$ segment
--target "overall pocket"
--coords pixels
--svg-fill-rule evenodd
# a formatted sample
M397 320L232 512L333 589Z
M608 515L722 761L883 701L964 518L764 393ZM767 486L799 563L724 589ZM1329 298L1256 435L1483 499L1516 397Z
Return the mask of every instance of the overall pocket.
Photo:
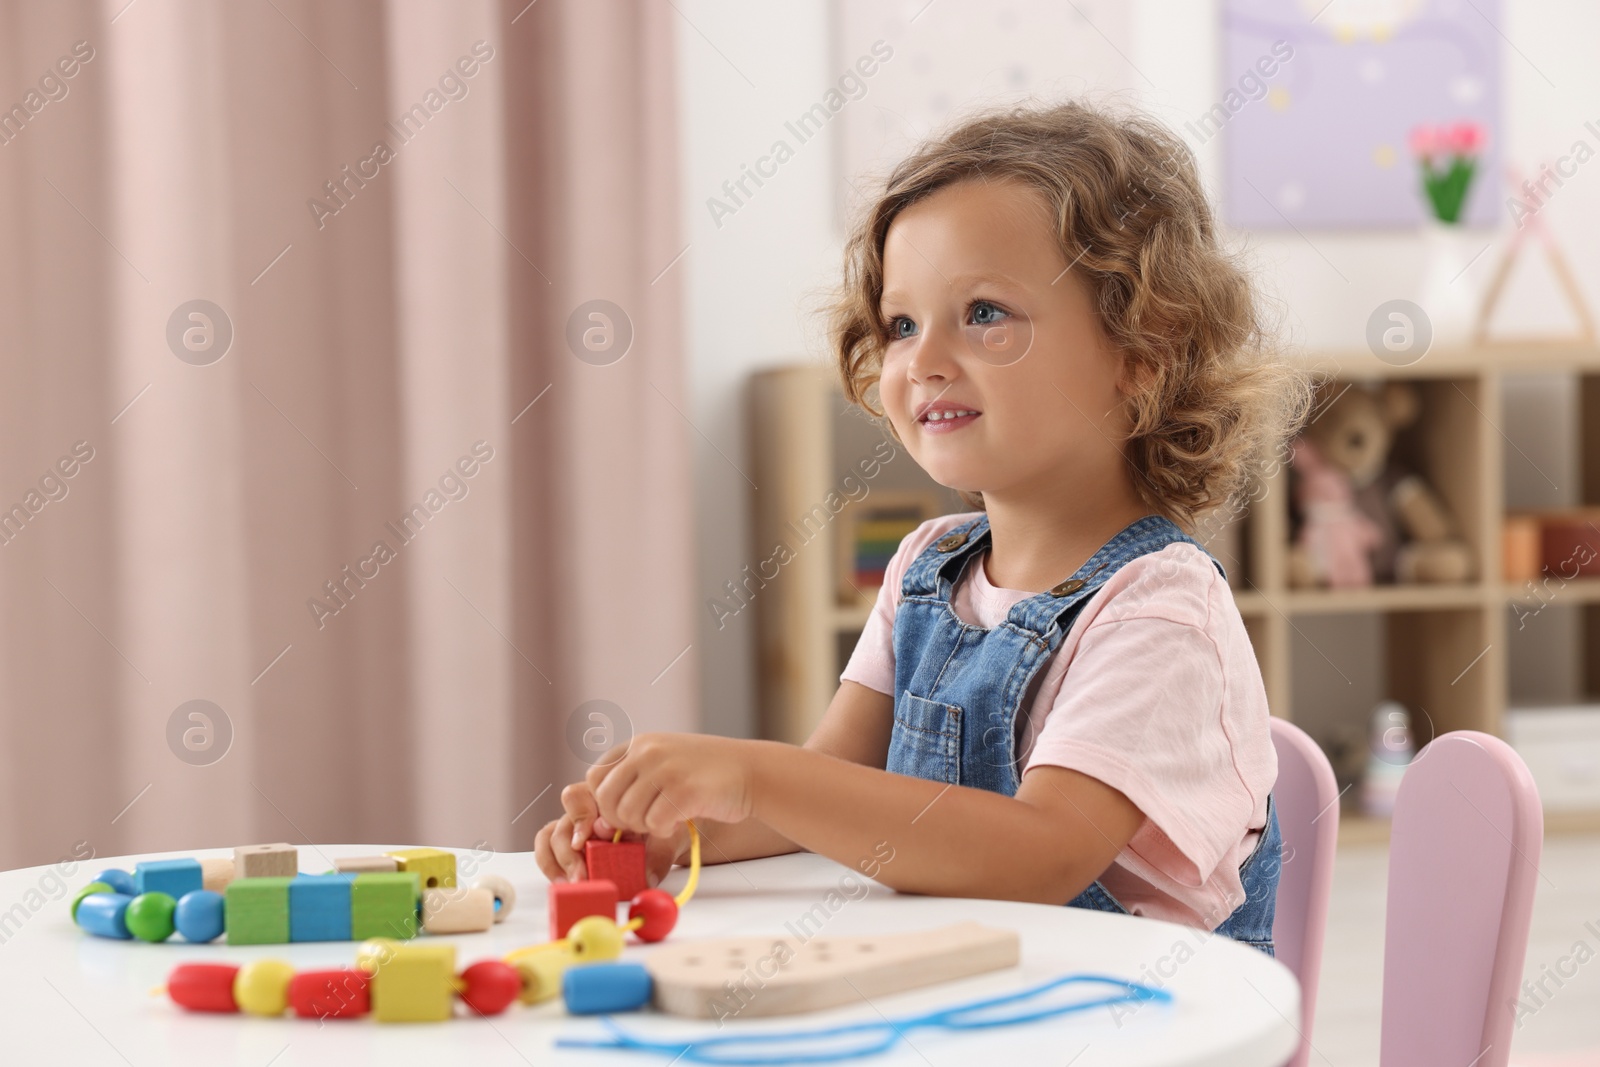
M903 691L894 702L894 721L886 769L892 772L959 785L961 769L961 722L962 710L959 706L927 699Z

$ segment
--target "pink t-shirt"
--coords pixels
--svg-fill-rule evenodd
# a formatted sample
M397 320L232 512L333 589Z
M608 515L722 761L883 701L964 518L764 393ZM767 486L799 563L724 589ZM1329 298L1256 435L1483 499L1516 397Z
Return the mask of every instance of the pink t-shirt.
M1023 772L1040 765L1060 766L1089 775L1123 792L1147 818L1099 881L1131 913L1215 930L1244 898L1238 871L1265 825L1267 796L1278 776L1265 690L1255 654L1228 585L1203 550L1181 541L1126 562L1087 600L1055 653L1035 677L1022 748ZM893 632L902 581L910 562L944 533L979 516L976 512L931 518L905 537L889 563L875 606L841 678L893 696L895 678ZM952 610L967 624L991 629L1004 621L1014 604L1036 593L995 587L986 576L987 550L968 564L952 595Z

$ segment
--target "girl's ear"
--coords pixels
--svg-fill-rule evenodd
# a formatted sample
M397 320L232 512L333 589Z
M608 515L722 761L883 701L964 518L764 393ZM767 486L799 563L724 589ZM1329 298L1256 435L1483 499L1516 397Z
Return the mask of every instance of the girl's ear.
M1124 396L1131 397L1139 395L1149 388L1153 375L1152 369L1124 350L1116 355L1120 365L1116 384L1117 388Z

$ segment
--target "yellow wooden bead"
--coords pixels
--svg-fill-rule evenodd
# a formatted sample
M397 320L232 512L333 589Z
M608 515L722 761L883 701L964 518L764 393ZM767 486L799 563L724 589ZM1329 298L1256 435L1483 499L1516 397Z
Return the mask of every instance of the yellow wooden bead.
M234 999L240 1010L246 1013L262 1016L280 1016L287 1008L287 992L294 973L292 965L286 961L274 959L263 959L247 963L240 967L234 979L233 990Z
M574 923L568 932L567 939L571 945L574 957L584 963L618 959L622 955L624 943L623 933L614 921L603 916L587 916Z
M562 947L551 945L548 951L524 952L509 960L518 971L524 988L519 998L522 1004L533 1005L562 995L564 972L577 961L570 951Z
M371 990L373 1017L379 1021L441 1021L451 1018L456 985L455 948L453 944L407 944L400 946L379 964L373 976Z
M399 940L388 938L372 938L365 941L357 948L355 967L375 973L383 963L390 959L401 944Z

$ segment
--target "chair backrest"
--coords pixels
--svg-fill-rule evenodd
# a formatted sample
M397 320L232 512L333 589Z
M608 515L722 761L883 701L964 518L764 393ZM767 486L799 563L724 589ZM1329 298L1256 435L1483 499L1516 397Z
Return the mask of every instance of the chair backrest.
M1472 1064L1476 1067L1505 1067L1508 1059L1542 850L1542 805L1527 766L1508 744L1484 732L1460 731L1440 735L1422 750L1405 773L1396 798L1391 835L1385 938L1381 1054L1381 1067L1413 1067L1430 1064Z
M1273 930L1276 957L1296 975L1302 991L1301 1045L1286 1067L1303 1067L1308 1061L1332 881L1339 820L1338 791L1334 771L1319 745L1306 733L1283 718L1273 717L1269 723L1278 761L1278 777L1272 793L1283 840L1283 860L1277 894Z

